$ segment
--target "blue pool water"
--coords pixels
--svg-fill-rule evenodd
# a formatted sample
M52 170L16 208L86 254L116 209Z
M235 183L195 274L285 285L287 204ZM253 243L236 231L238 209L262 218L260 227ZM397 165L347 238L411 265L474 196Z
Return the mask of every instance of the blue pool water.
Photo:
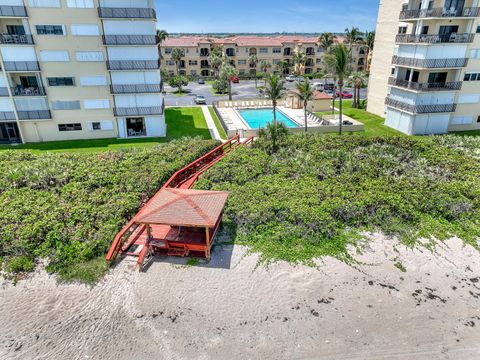
M255 109L239 110L240 114L251 129L265 128L268 123L273 123L273 108L267 109ZM296 128L300 126L283 113L277 109L277 121L282 123L291 128Z

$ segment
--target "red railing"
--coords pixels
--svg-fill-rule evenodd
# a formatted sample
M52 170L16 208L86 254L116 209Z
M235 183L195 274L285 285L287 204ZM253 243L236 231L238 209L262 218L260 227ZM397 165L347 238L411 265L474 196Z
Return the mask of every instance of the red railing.
M175 173L165 184L162 188L177 188L187 181L194 177L197 177L207 168L222 157L225 154L233 150L236 146L240 144L240 139L239 134L229 140L198 159Z

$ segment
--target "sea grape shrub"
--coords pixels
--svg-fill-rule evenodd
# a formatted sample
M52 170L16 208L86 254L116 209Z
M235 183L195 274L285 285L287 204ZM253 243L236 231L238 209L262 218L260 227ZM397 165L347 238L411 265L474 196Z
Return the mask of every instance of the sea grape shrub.
M81 276L92 278L85 264L90 262L99 268L98 257L104 256L117 232L138 210L140 206L160 188L174 172L215 147L214 141L191 139L175 141L148 149L136 149L90 154L34 153L23 151L12 151L0 152L0 201L2 208L0 215L0 258L13 269L29 269L26 259L32 260L39 257L47 257L49 261L48 270L71 275L75 267L82 269Z
M476 247L480 236L480 138L467 138L456 136L413 138L403 137L371 138L352 136L339 137L308 134L298 134L287 137L277 153L271 155L261 139L251 148L239 149L210 170L197 184L198 188L230 191L224 223L236 242L248 245L266 261L281 260L296 262L311 262L315 257L329 255L348 260L347 245L356 243L364 231L380 231L388 235L396 236L407 245L415 246L420 238L443 240L456 235Z

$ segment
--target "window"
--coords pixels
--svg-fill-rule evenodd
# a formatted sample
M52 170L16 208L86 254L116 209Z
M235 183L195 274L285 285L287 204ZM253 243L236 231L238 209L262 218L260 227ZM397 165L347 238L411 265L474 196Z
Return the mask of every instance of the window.
M40 57L41 61L46 62L69 62L69 55L68 51L60 51L62 50L57 51L45 50L41 50L40 53Z
M464 77L464 81L480 81L480 73L466 73Z
M452 123L454 125L461 125L472 124L473 120L473 116L455 116L454 118L453 116Z
M398 28L398 34L406 34L407 32L407 28L406 26L402 26Z
M81 131L82 129L82 125L79 123L76 123L72 124L60 124L59 123L58 128L60 132L69 131Z
M480 49L471 49L470 52L470 58L473 59L480 59Z
M189 65L192 66L196 66L198 65L198 61L196 60L189 60Z
M47 80L49 86L75 86L75 81L73 77L48 77Z
M38 35L65 35L65 33L63 25L36 25L36 30Z
M106 109L110 108L110 105L109 100L105 100L101 99L99 100L84 100L84 108L87 109Z
M101 75L97 75L93 76L81 76L80 79L80 84L83 86L103 86L107 85L107 80L105 76Z
M165 48L165 54L171 54L172 52L172 48Z
M77 36L99 36L100 34L99 27L96 25L71 25L71 31L72 35Z
M88 122L88 127L90 131L112 131L113 129L113 122L110 120L104 120L100 121Z
M166 63L167 66L175 66L175 61L173 60L167 60Z
M316 64L321 64L322 63L322 59L321 58L317 58L316 60Z
M273 48L273 53L276 54L280 54L282 51L282 49L280 48Z
M478 116L477 119L477 123L480 123L480 116Z
M260 48L259 51L259 53L263 54L267 54L268 52L268 48Z
M238 60L238 64L241 65L246 65L246 60Z
M476 33L480 33L480 25L478 25L476 29Z
M52 109L55 110L76 110L80 109L80 101L52 101Z
M79 62L99 62L104 61L103 53L102 52L94 51L79 51L77 52L76 53L76 60Z
M276 65L280 63L280 59L273 59L272 62L272 64Z
M245 69L241 69L240 71L239 69L239 75L245 75Z
M93 0L67 0L67 7L72 8L94 8L94 5Z

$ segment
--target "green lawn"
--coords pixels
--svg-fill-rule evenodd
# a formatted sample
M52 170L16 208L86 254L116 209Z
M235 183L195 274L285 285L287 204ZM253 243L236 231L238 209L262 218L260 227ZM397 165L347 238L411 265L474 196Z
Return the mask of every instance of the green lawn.
M226 140L228 137L216 114L213 108L214 107L209 107L209 111L214 121L216 127L222 139Z
M343 102L343 113L348 116L363 123L365 125L365 129L364 133L351 133L353 134L357 134L365 136L404 136L404 134L387 126L384 125L384 118L381 117L368 112L364 110L352 108L352 101L347 100ZM333 112L324 112L316 113L318 116L331 114ZM338 109L339 104L337 100L334 105ZM338 113L337 111L334 113Z
M0 145L0 150L19 149L29 149L35 152L48 151L71 152L95 152L109 150L117 150L136 147L145 148L151 147L161 143L165 143L174 139L178 139L184 137L192 137L199 136L204 139L212 139L201 108L199 107L184 107L180 108L166 108L167 137L163 138L148 138L118 139L110 138L106 139L84 140L61 141L38 143L27 144L15 146L5 145Z

